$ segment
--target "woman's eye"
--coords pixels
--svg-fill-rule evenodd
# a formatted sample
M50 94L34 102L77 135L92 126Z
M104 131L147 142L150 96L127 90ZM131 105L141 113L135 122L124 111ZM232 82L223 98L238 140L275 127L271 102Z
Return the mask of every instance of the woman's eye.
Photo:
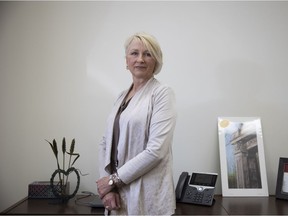
M147 52L146 51L143 55L147 57L151 57L152 56L151 53Z
M139 53L135 52L132 52L131 55L137 55Z

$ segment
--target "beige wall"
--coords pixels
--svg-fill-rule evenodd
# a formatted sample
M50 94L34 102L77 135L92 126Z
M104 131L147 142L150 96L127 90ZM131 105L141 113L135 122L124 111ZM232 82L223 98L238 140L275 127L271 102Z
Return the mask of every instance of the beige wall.
M104 130L106 117L118 92L128 87L131 81L130 76L125 67L123 43L127 36L138 31L144 31L154 34L158 39L164 51L164 67L158 78L173 87L176 93L179 116L175 133L174 152L174 178L176 182L181 171L195 171L220 172L220 163L217 130L217 116L234 116L261 117L262 123L269 193L275 192L279 156L288 157L287 138L288 102L287 98L288 16L288 2L215 2L131 2L55 2L0 2L0 174L0 211L27 195L28 184L36 180L48 180L56 167L52 152L45 139L61 141L64 135L69 143L75 137L77 151L81 155L75 166L90 175L81 178L81 189L96 192L95 181L98 176L97 163L97 146ZM221 193L221 180L219 176L216 193Z

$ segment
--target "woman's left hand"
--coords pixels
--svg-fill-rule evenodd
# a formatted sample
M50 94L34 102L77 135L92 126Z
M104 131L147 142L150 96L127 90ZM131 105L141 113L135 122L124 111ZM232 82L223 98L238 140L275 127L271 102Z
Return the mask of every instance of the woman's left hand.
M97 186L98 190L98 192L100 199L101 199L114 188L114 185L109 185L109 176L105 176L107 177L104 177L96 181Z

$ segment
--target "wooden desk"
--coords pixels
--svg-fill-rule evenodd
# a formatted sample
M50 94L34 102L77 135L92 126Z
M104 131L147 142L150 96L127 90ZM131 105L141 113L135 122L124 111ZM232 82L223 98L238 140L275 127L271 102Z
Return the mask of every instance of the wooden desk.
M177 208L174 215L288 215L288 200L283 200L275 199L275 196L265 197L223 197L220 195L215 195L215 202L213 206L204 206L180 203L177 203ZM0 213L3 214L59 214L90 214L103 215L104 208L92 208L87 206L81 205L76 204L74 199L69 200L69 202L65 204L58 204L54 202L50 199L30 199L26 198ZM91 196L82 200L83 201L91 201ZM80 194L75 197L79 198Z
M103 215L104 209L105 208L92 208L88 206L77 204L76 204L75 200L77 199L73 198L71 199L66 203L57 203L55 199L28 199L28 197L26 197L10 207L1 213L2 214L13 214L11 215L18 214L38 214L36 215L45 214L53 214L58 215L67 214L71 215L72 214L88 214ZM80 200L83 201L88 202L92 200L93 197L87 197L87 198ZM83 197L82 195L76 195L76 198Z
M177 206L175 211L175 215L228 215L228 214L224 208L222 207L221 202L222 196L218 195L214 197L215 199L215 201L213 205L212 206L208 206L196 205L191 204L177 203Z
M218 201L221 202L221 206L230 214L228 215L288 215L288 200L284 200L276 199L275 196L271 196L267 197L223 197Z

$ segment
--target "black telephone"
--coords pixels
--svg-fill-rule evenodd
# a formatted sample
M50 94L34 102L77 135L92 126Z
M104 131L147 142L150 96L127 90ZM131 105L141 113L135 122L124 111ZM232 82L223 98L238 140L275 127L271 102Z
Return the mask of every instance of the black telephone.
M186 172L182 172L182 173L179 178L176 189L176 201L179 202L197 204L210 206L213 204L214 198L214 194L215 186L218 174L216 173L192 173L191 177L187 172Z

